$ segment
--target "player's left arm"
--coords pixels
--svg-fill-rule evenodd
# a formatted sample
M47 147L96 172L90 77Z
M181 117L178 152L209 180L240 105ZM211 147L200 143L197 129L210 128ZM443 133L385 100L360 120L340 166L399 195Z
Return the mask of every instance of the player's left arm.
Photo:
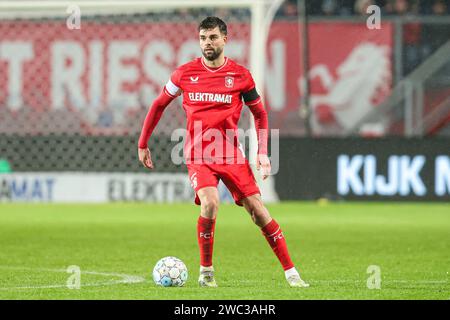
M178 68L171 76L171 79L169 80L160 94L153 102L146 116L138 143L138 155L139 159L144 166L150 169L154 168L153 162L152 162L150 149L148 147L148 142L152 133L160 119L165 109L170 103L174 99L181 94L181 89L179 86L179 81L181 76L181 72ZM178 85L174 84L175 81Z
M271 170L271 166L267 151L268 133L268 118L267 113L263 105L261 98L257 92L256 88L254 86L252 89L242 94L245 104L248 106L254 117L255 124L255 128L257 133L258 142L257 163L257 170L262 169L262 175L264 181L269 175Z

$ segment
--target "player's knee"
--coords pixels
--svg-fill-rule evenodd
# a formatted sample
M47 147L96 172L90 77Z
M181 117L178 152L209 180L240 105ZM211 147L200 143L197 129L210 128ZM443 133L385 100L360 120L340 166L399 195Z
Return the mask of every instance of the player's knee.
M250 213L252 221L256 224L258 224L259 220L257 215L253 212L251 212L251 215Z
M256 198L252 200L251 205L252 211L256 212L257 215L259 215L263 214L265 208L263 204L261 199L260 198Z
M245 207L250 214L252 219L254 223L258 224L260 221L264 221L270 218L269 214L267 210L264 206L262 202L259 198L255 198L250 201L247 202Z
M263 224L268 220L270 219L270 216L267 210L263 207L262 206L261 210L256 211L252 217L254 221L257 225Z
M202 207L202 211L209 217L214 217L216 214L218 210L219 202L217 199L213 198L209 199L207 199L203 201L202 201L201 205Z

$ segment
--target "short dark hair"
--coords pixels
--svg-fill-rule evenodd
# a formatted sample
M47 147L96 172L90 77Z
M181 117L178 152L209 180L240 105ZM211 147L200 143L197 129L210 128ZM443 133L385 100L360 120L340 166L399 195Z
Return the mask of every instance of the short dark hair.
M217 17L210 16L201 21L201 22L198 27L198 31L202 30L206 30L213 29L219 26L219 30L223 35L227 35L227 26L225 22L219 18Z

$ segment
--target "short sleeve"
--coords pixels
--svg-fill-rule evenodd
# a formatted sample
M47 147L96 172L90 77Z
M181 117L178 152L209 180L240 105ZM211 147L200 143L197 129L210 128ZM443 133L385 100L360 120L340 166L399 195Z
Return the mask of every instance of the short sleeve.
M181 81L182 71L180 69L176 69L172 74L170 78L170 81L179 88L181 88Z
M165 86L165 92L171 96L175 97L179 95L181 90L181 84L180 86L181 80L181 71L177 68L172 74L169 80Z
M245 69L244 75L245 79L245 83L243 91L243 93L249 92L250 91L256 87L256 85L252 76L249 70Z
M255 102L259 102L259 95L256 89L256 87L255 83L251 74L248 70L246 70L245 77L245 84L242 93L242 97L244 101L247 105L252 104Z

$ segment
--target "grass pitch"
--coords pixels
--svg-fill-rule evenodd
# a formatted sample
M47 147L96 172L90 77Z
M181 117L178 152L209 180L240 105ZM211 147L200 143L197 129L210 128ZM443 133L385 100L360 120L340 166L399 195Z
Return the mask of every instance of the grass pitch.
M270 212L283 229L292 258L312 287L305 289L287 287L282 269L260 231L251 221L244 209L233 205L222 205L219 209L215 238L214 261L219 288L199 288L197 284L199 258L196 235L196 224L199 208L191 204L167 205L133 204L83 205L0 204L0 299L450 299L450 208L448 204L407 204L363 203L323 204L300 202L290 202L268 206ZM187 284L181 288L161 288L154 285L151 278L151 270L158 259L170 255L178 257L186 263L190 274ZM371 274L366 271L372 265L378 266L381 273L381 289L368 289L367 281ZM71 274L65 271L72 265L79 266L81 289L70 289L65 285Z

